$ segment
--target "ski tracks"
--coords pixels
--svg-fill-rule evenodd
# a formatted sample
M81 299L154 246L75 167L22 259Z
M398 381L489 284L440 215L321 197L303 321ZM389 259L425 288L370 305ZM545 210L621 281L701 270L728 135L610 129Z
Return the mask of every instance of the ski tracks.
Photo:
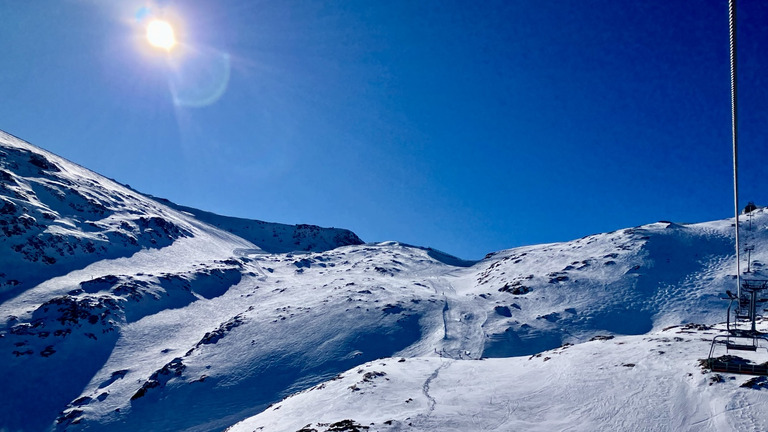
M447 367L451 363L448 361L443 361L439 367L435 369L431 375L427 378L422 386L422 391L424 395L428 400L428 410L425 415L428 417L434 412L436 401L433 396L430 395L430 386L433 380L437 378L441 370Z
M482 355L485 342L485 334L483 327L487 319L487 312L481 303L470 297L463 297L458 294L450 281L442 279L438 281L430 281L435 292L443 296L444 305L442 313L443 317L443 338L440 343L441 347L438 353L442 356L454 359L479 359Z
M423 427L427 425L435 409L437 402L435 398L430 393L430 388L431 384L439 375L441 371L449 366L454 360L441 360L441 363L424 382L422 386L422 393L427 399L428 403L426 412L419 415L413 419L412 424L416 427Z
M763 417L758 412L752 405L746 396L745 392L736 392L731 400L726 407L727 416L732 430L747 432L763 432L767 430L768 424Z
M718 431L762 432L768 430L768 422L762 414L762 402L754 400L749 397L755 393L738 389L729 396L724 394L711 399L708 404L710 415L706 418L690 425L691 430Z

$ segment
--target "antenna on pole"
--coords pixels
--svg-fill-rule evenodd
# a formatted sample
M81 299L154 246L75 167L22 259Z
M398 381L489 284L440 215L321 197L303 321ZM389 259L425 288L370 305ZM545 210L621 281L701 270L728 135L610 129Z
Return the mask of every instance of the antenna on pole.
M737 21L736 10L736 0L729 0L730 57L731 102L732 132L733 154L734 192L735 225L736 257L736 270L737 294L739 303L737 306L737 311L741 309L741 291L740 268L739 216L738 187L738 156L737 107L737 74L736 25Z

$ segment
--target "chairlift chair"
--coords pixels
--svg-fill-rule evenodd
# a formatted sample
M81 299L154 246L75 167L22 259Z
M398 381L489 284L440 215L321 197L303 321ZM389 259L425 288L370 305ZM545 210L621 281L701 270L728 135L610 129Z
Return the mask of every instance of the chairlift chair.
M768 362L761 364L754 364L747 360L739 357L729 355L729 351L738 351L755 352L760 348L768 349L768 333L761 332L756 330L757 312L757 304L766 300L758 297L758 293L768 289L768 280L744 280L740 297L727 290L727 299L731 300L727 312L727 329L726 334L714 336L707 361L707 367L711 370L717 372L756 375L768 375ZM714 357L715 348L718 344L726 347L726 356ZM739 327L746 322L751 324L750 328ZM732 310L735 302L738 306L735 311Z

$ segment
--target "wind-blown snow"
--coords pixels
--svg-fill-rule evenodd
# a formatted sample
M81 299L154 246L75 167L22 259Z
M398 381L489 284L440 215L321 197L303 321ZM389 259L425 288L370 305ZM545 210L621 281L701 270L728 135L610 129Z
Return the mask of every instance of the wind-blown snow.
M755 430L766 430L754 406L764 402L764 392L737 387L744 378L708 385L714 374L703 374L696 360L706 357L713 331L696 327L663 329L689 323L715 323L724 320L726 303L719 296L734 285L733 226L729 220L686 225L661 222L561 243L531 246L492 253L479 262L466 262L434 250L392 242L363 245L351 231L265 223L225 217L153 199L4 133L0 142L0 384L15 396L0 406L0 430L138 430L222 430L236 424L232 430L328 430L355 430L355 424L377 430L515 430L523 427L542 430L725 430L754 421ZM744 235L754 245L766 244L768 214L758 209ZM766 256L758 246L750 263L759 279ZM597 335L618 337L591 341Z

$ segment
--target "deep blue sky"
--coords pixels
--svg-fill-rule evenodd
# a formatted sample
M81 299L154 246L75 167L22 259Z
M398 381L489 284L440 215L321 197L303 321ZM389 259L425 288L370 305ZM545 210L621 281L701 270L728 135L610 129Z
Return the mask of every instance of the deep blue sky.
M464 258L480 258L487 252L528 244L556 241L662 220L696 222L732 216L727 0L665 0L347 1L266 1L0 0L0 128L136 189L183 204L223 214L286 223L308 223L352 229L366 241L395 240L437 248ZM768 119L768 2L739 0L741 197L768 205L763 167ZM143 32L146 14L163 14L176 22L182 47L172 58L148 47Z

